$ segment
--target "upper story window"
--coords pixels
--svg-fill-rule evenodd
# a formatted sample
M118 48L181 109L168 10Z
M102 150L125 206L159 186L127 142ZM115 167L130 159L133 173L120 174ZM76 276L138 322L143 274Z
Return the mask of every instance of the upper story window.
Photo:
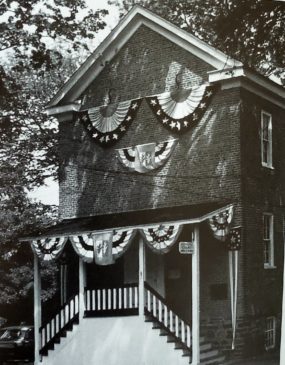
M273 226L273 215L269 213L264 213L263 218L263 240L264 260L264 268L273 268L274 266L274 247Z
M272 349L275 347L276 339L276 318L272 316L273 317L268 317L266 318L265 329L265 349L267 350Z
M262 111L261 114L261 141L262 165L268 167L273 167L272 164L272 115L266 112Z

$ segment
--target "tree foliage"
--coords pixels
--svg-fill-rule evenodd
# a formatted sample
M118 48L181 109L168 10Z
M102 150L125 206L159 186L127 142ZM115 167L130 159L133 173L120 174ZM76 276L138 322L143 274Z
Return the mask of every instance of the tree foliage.
M285 14L285 5L282 1L259 0L190 0L124 0L120 1L112 0L109 3L119 6L122 15L135 4L139 4L149 9L222 51L228 55L241 61L247 66L256 70L267 76L272 75L278 76L285 85L285 38L284 34Z
M32 252L26 244L18 243L18 238L57 220L56 208L33 202L27 196L27 192L44 184L46 177L57 177L57 125L54 119L44 114L44 106L62 84L75 70L83 57L89 52L92 41L98 31L105 27L104 17L108 12L104 10L93 11L87 8L84 0L1 0L0 5L0 162L0 287L1 294L0 303L14 303L31 293L32 277ZM54 281L55 269L45 265L43 269L43 278L49 283L43 297L47 299L55 292Z

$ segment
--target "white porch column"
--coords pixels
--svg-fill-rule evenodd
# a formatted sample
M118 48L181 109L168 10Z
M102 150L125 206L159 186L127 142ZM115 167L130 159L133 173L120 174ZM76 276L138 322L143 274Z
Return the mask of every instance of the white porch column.
M85 310L85 304L84 293L86 285L86 265L82 259L83 258L79 258L79 320L83 319Z
M145 271L145 250L143 238L140 237L139 244L139 316L142 317L144 316L144 291Z
M284 249L284 256L283 275L283 290L282 309L282 314L281 333L280 354L280 364L285 364L285 246Z
M194 226L194 241L193 243L194 247L194 251L192 255L192 365L198 365L200 362L200 270L199 247L199 226L198 224Z
M34 335L35 345L34 349L35 353L35 365L38 365L40 362L40 353L39 353L41 346L40 330L42 318L41 309L41 284L40 267L38 257L36 253L34 253Z

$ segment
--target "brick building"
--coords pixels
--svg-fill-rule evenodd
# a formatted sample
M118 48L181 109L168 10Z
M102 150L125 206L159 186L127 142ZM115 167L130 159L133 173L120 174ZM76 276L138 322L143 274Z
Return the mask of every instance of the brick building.
M47 112L58 117L60 134L60 224L49 229L39 237L30 237L35 254L35 285L40 288L38 255L45 260L64 256L68 258L61 274L61 296L63 306L51 321L42 326L39 291L35 290L35 326L41 328L41 337L36 339L36 363L51 364L60 363L69 356L72 363L125 364L226 364L238 358L244 358L270 351L279 351L282 299L283 251L283 215L285 160L284 89L266 78L246 68L240 63L143 8L135 6L54 97L48 105ZM72 328L71 332L58 344L61 335Z

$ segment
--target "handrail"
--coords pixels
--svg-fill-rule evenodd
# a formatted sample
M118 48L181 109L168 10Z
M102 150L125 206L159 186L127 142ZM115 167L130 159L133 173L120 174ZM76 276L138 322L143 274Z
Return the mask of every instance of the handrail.
M162 303L162 304L167 306L169 310L173 311L174 313L175 309L171 306L169 304L164 297L163 297L153 288L146 282L145 283L145 288L150 291L153 295L155 295L157 299L159 299ZM186 321L188 320L183 319L184 322L191 327L192 326L191 322Z
M152 288L147 284L145 284L145 313L152 317L155 321L159 323L161 327L165 330L181 343L184 348L190 350L192 345L191 332L191 328L190 324L178 317L178 315L174 313L172 309L169 308L164 298L163 298Z
M59 336L61 332L65 330L78 316L79 312L79 298L78 294L70 299L65 305L61 306L59 311L57 315L56 315L49 321L44 325L40 327L39 332L40 330L41 346L41 351L47 347L51 344L53 344L55 339Z

